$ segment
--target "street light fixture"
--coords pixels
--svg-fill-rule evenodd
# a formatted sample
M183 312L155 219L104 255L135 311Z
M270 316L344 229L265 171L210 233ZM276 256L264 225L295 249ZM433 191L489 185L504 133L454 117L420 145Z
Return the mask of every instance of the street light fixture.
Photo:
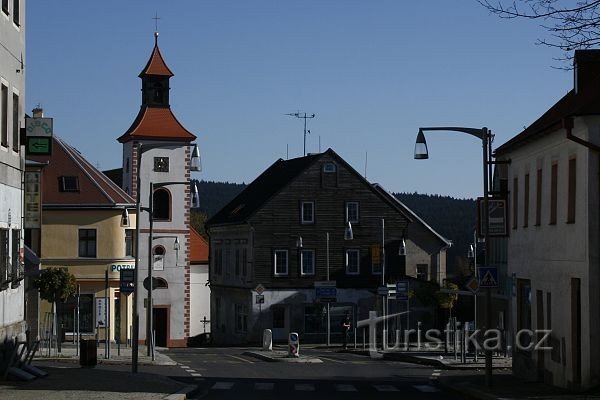
M159 148L166 149L179 147L179 144L157 143L144 144L139 142L137 150L136 188L136 245L134 269L134 283L135 281L133 296L133 318L132 322L133 326L132 333L132 373L137 373L138 367L139 316L138 307L139 300L138 289L139 268L140 248L140 217L141 211L149 211L149 209L141 207L141 163L143 153L150 150ZM199 152L196 144L188 144L195 146L192 152L190 162L190 171L198 171L200 167ZM128 215L124 212L127 216L128 223Z
M449 131L466 133L476 137L482 141L483 168L483 187L484 191L483 204L484 213L482 213L484 231L483 233L486 250L484 254L483 266L487 266L489 257L488 253L489 245L489 183L491 175L491 144L493 136L488 128L444 127L421 127L416 138L414 159L428 159L428 150L423 131ZM488 387L492 387L492 351L485 349L485 380ZM486 326L486 330L491 328L492 307L491 306L491 288L486 288L486 310L485 314Z

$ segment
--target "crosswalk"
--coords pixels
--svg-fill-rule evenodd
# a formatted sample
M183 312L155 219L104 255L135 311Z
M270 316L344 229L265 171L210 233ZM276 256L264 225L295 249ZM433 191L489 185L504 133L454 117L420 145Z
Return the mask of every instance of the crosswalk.
M367 391L374 392L394 392L405 391L406 387L389 384L364 384L360 385L356 384L344 383L333 384L325 383L316 384L310 383L299 383L265 382L247 383L228 381L218 381L211 384L209 388L212 391L243 390L267 391L282 390L292 390L298 392L332 391L341 392L363 392ZM418 385L412 385L411 388L419 392L430 393L441 391L433 385L425 384Z

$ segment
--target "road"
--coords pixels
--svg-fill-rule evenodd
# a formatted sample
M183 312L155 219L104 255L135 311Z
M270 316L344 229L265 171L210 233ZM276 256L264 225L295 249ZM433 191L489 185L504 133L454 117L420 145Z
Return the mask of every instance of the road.
M243 354L248 348L188 348L166 350L162 352L178 363L178 369L171 377L181 381L198 385L199 389L195 399L283 399L287 400L298 399L310 400L327 399L396 399L400 398L413 399L456 399L460 398L439 390L435 383L440 376L447 373L430 367L394 361L373 360L366 356L321 349L302 349L302 356L319 357L324 363L304 363L270 362L259 360Z

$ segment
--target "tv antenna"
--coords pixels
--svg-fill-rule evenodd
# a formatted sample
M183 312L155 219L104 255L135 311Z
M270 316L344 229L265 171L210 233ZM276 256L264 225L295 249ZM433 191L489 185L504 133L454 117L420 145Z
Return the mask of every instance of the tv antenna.
M307 132L310 133L310 131L307 131L307 119L310 119L315 118L316 115L314 113L312 114L308 114L305 112L303 113L297 112L295 113L288 113L284 115L286 115L304 119L304 156L306 156L306 136Z

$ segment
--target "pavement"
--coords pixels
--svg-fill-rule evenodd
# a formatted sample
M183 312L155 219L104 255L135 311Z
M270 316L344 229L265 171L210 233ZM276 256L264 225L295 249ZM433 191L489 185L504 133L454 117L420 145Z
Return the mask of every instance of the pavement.
M104 344L97 348L97 365L92 367L82 367L75 345L63 344L60 354L55 351L38 353L30 364L48 373L48 376L28 381L10 380L0 381L0 399L38 400L89 399L150 400L184 400L198 388L193 385L187 385L164 376L168 368L173 368L177 363L156 349L154 360L146 355L146 346L139 346L138 359L138 372L134 374L131 370L131 348L121 348L119 352L115 346L111 351L110 358L105 358Z

